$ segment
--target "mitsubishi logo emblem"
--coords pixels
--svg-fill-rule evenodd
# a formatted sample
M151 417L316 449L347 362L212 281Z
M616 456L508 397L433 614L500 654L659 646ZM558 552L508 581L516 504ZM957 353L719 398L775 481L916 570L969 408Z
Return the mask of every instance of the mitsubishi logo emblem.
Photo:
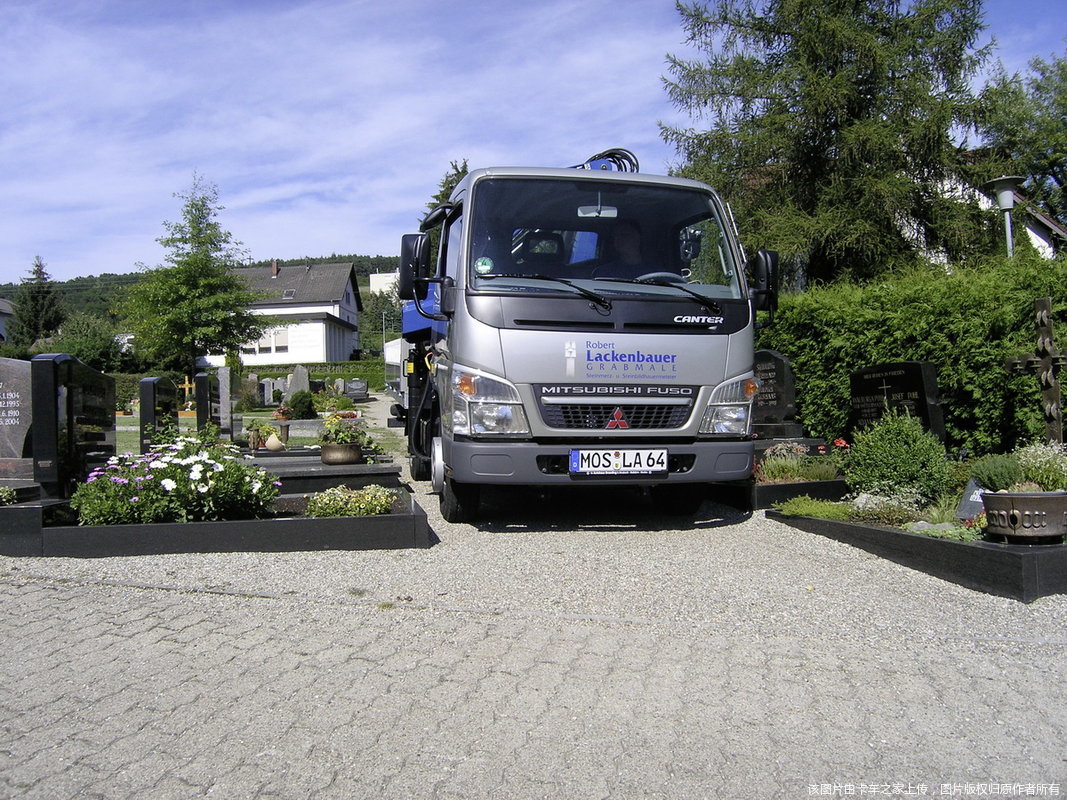
M624 416L621 408L617 407L616 408L607 423L606 428L611 429L619 428L622 429L628 429L629 425Z

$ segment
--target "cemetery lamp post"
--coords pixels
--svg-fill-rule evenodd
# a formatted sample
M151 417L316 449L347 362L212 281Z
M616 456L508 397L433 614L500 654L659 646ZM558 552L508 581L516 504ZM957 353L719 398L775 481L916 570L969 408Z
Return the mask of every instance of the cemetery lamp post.
M1001 176L985 184L991 188L995 195L998 209L1003 212L1005 224L1005 232L1008 257L1012 259L1014 255L1013 236L1011 218L1011 211L1014 206L1014 193L1024 180L1022 176Z

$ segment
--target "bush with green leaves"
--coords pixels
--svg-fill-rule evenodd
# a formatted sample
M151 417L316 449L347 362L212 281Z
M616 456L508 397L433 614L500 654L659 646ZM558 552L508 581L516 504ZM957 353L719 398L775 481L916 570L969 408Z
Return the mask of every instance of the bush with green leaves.
M992 454L978 459L971 465L970 470L971 477L983 488L994 492L1008 489L1023 479L1023 475L1018 459L1012 455L998 454Z
M306 514L311 517L371 516L389 514L398 496L397 491L375 484L358 489L354 489L344 486L334 487L315 494L309 498Z
M10 505L16 503L17 495L14 489L4 486L6 487L0 487L0 506Z
M208 444L196 437L176 436L168 444L154 444L152 452L142 455L127 453L111 457L105 466L94 470L76 490L70 504L77 512L80 525L101 525L267 518L281 485L261 468L240 457L235 447L217 443Z
M814 499L807 495L800 495L774 504L774 507L787 516L807 516L825 519L844 521L848 519L849 509L849 504L844 502Z
M889 412L865 430L857 434L844 469L845 480L852 491L892 497L913 493L921 506L936 501L948 488L952 479L951 469L946 459L945 447L937 437L925 430L918 419L901 412Z
M803 293L783 293L774 323L759 330L757 345L789 355L796 382L798 416L811 435L830 440L849 432L849 374L860 367L904 361L927 361L935 366L950 451L966 448L971 454L1003 453L1041 433L1044 427L1038 383L1031 374L1005 374L1004 359L1034 350L1034 299L1049 296L1060 323L1067 312L1067 255L1050 261L1020 250L1014 259L996 258L973 266L954 264L951 272L939 265L896 272L879 281L861 285L844 282L807 288Z
M305 419L314 419L318 417L314 404L313 396L309 391L301 390L293 394L288 404L292 412L292 419L298 420Z
M1035 443L1017 448L1013 454L1019 465L1022 476L1021 481L1037 484L1045 491L1067 490L1067 452L1062 445L1049 443Z

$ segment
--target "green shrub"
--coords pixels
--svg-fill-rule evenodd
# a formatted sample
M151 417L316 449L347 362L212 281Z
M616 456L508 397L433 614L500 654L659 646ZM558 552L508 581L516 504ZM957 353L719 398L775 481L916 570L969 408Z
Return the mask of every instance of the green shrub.
M890 497L914 493L922 506L933 502L946 491L951 481L951 473L944 446L934 435L924 430L919 420L904 413L889 412L863 432L857 434L844 470L846 482L852 491L869 493Z
M314 419L318 417L317 413L314 406L313 395L308 391L302 390L294 393L290 399L289 406L292 411L292 419Z
M311 517L369 516L388 514L397 498L397 492L376 484L372 484L360 489L354 489L344 486L334 487L312 495L309 499L306 514Z
M905 492L885 495L869 493L861 493L852 499L849 505L848 516L849 521L879 524L894 527L902 527L919 519L918 500L916 494Z
M806 495L802 495L774 504L774 507L787 516L806 516L843 521L848 519L849 507L848 503L814 499Z
M15 490L9 487L0 487L0 506L15 504L17 496Z
M1017 449L1014 453L1022 474L1022 481L1036 483L1045 491L1067 490L1067 452L1062 445L1046 443L1035 443Z
M1032 374L1006 375L1003 366L1005 358L1034 350L1033 300L1049 295L1061 321L1067 305L1067 256L1050 261L1020 252L1014 259L996 258L972 267L955 263L950 273L940 266L899 271L876 283L861 286L844 283L812 287L801 293L783 293L774 324L760 329L757 345L789 355L795 376L799 419L812 435L830 440L848 432L850 406L849 373L860 367L903 361L926 361L935 365L950 451L965 448L974 455L1008 451L1044 431L1038 385Z
M991 491L998 491L1005 490L1022 480L1022 470L1018 461L1013 455L988 455L977 460L970 466L970 473L973 478L981 487Z
M257 380L251 378L247 378L241 381L239 398L234 407L235 412L242 413L252 411L260 407L259 385Z
M768 483L791 481L804 481L831 480L837 478L839 474L836 464L826 457L820 457L805 456L800 458L784 457L765 458L756 468L757 482Z

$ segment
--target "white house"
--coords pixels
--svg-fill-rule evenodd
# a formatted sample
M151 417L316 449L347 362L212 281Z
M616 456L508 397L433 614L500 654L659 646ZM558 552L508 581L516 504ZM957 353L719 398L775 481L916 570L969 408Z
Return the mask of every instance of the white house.
M270 317L282 323L266 331L258 341L248 343L240 349L242 361L248 366L348 361L359 348L358 312L363 309L352 262L343 263L279 266L275 262L271 267L240 268L237 273L253 291L266 296L252 304L253 313ZM217 367L224 363L224 356L210 354L204 362Z
M11 301L6 299L0 298L0 341L8 341L7 329L10 322L14 315L13 307Z

